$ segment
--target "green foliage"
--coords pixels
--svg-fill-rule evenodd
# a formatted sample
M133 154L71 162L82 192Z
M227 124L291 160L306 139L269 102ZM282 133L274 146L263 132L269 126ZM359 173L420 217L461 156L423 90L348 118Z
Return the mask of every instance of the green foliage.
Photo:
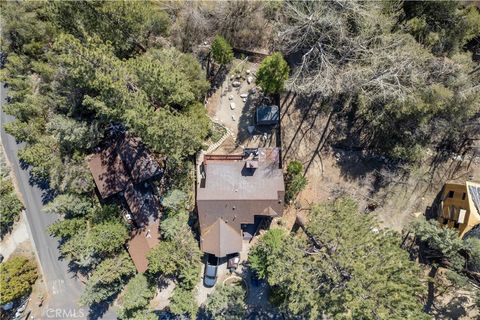
M82 304L90 305L94 303L99 303L117 294L128 280L128 278L135 274L136 270L134 265L126 251L123 251L122 253L112 258L108 258L102 261L94 270L89 278L80 300Z
M288 65L281 54L277 52L271 55L263 60L258 70L257 75L256 83L261 87L264 92L272 94L274 93L278 93L283 90L285 81L288 79L289 69Z
M35 262L32 260L22 256L16 256L1 264L0 265L0 286L2 289L2 293L0 296L0 304L11 302L25 295L31 291L32 286L35 282L37 278L37 268Z
M11 51L20 54L24 54L30 56L38 56L43 54L50 38L52 36L53 28L41 18L44 14L45 9L43 2L28 2L18 5L17 3L5 1L0 3L2 31L1 51Z
M294 160L292 161L290 161L287 167L287 174L290 175L298 175L302 173L303 169L303 165L300 161Z
M427 2L404 2L404 8L407 19L405 23L405 29L414 36L421 43L432 50L435 55L451 55L463 49L463 46L469 41L480 34L480 14L474 5L467 6L455 1L431 1Z
M195 301L195 292L197 291L192 288L191 289L187 289L181 286L176 286L170 299L169 310L174 314L180 316L187 316L191 319L195 319L198 311L197 303L196 305Z
M62 30L82 39L95 35L99 37L104 42L111 42L117 56L124 58L131 56L140 51L144 51L147 46L155 45L155 38L166 33L169 23L169 18L154 2L146 1L138 2L118 1L108 2L88 2L80 3L58 2L49 3L49 8L52 13L52 21Z
M154 296L154 291L143 273L138 274L129 281L125 288L122 307L119 313L120 319L132 319L134 315L140 312L148 306L149 302Z
M56 167L61 166L61 161L56 155L55 149L56 141L51 137L45 137L41 139L41 140L34 144L30 144L25 147L18 152L19 159L24 162L32 166L31 174L35 177L41 179L48 179L51 170Z
M297 196L306 186L308 182L306 178L302 175L303 167L301 162L293 160L289 163L287 167L287 173L285 179L286 186L285 199L287 203L294 201Z
M52 224L48 227L48 231L52 236L60 238L60 239L69 238L79 233L83 233L86 227L86 223L85 219L81 218L73 218L71 219L58 220Z
M177 210L185 209L185 205L188 198L188 195L184 192L180 190L176 189L174 189L170 191L169 190L168 194L163 197L161 202L163 206L174 211L179 211Z
M465 243L466 251L468 256L467 257L467 269L472 271L475 272L480 272L480 239L473 238L469 238L464 241Z
M97 123L88 124L62 115L56 115L51 119L50 119L46 127L48 133L53 135L59 143L61 148L65 149L68 153L74 150L82 150L89 149L99 144L99 143L103 138L103 132L101 132Z
M18 218L23 206L16 194L14 190L12 182L7 178L2 177L0 181L0 233L2 236L11 228L13 224Z
M211 47L211 51L214 61L220 64L221 65L225 65L230 63L233 59L233 52L232 48L226 39L224 38L220 35L216 35L212 43Z
M85 216L89 211L93 209L93 205L90 199L84 196L78 196L80 195L66 193L59 195L46 205L44 206L44 210L46 213L63 215L67 217L76 217Z
M145 54L131 61L130 66L131 70L137 75L139 85L146 94L151 104L157 107L166 107L170 106L179 109L184 109L200 99L205 93L209 86L201 67L192 55L182 53L174 49L166 49L162 50L151 50Z
M183 230L174 235L171 240L162 241L153 248L148 255L149 267L149 272L154 273L159 273L166 277L176 277L181 286L187 289L192 289L196 284L199 278L201 258L202 254L198 247L198 244L187 225L184 225Z
M448 228L440 228L437 221L420 219L415 221L412 225L412 229L415 235L422 241L426 243L428 247L434 251L429 257L433 259L438 259L445 258L450 262L454 270L461 270L465 263L464 258L459 252L464 248L465 244L458 236L458 231Z
M267 277L268 271L268 266L272 265L273 261L269 260L275 258L279 250L282 250L282 246L284 241L286 237L286 232L282 229L271 229L266 232L262 237L258 245L254 246L250 252L248 260L251 267L256 272L258 277L263 279Z
M181 210L174 214L170 212L166 219L162 221L160 229L163 237L167 240L173 241L177 236L179 234L186 231L184 230L188 229L188 221L189 217L188 212L184 210Z
M62 192L67 192L79 194L91 192L94 188L94 184L92 176L84 158L77 158L75 159L66 159L62 165L51 168L49 176L50 187Z
M84 232L75 234L63 244L60 249L61 252L80 266L91 266L103 258L113 254L117 253L122 249L125 242L128 238L128 232L124 224L114 221L107 221L93 226Z
M258 244L262 249L254 249L255 255L262 257L258 252L272 255L267 259L258 257L256 264L266 263L255 268L266 272L266 279L272 287L274 300L279 306L295 316L312 319L317 319L324 314L336 319L360 318L364 319L381 318L423 319L427 317L422 312L422 305L418 298L425 290L419 279L420 271L417 265L409 259L407 252L400 248L400 240L397 235L382 231L373 231L375 224L372 217L359 214L355 203L349 199L340 199L332 203L313 207L307 229L309 240L299 236L286 236L280 246L277 240L270 242L269 248L262 237Z
M218 286L214 292L210 295L209 295L204 307L206 313L209 319L227 320L244 319L246 318L246 305L244 300L246 295L245 289L240 284L239 284L225 286L225 285Z

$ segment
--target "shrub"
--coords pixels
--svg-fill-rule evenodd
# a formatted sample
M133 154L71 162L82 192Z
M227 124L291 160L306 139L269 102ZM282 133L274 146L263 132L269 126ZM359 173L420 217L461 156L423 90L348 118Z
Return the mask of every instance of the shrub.
M32 260L22 256L18 256L12 258L4 263L0 264L0 281L2 294L0 296L0 304L11 302L23 296L31 291L32 286L35 282L37 278L37 268L35 262Z

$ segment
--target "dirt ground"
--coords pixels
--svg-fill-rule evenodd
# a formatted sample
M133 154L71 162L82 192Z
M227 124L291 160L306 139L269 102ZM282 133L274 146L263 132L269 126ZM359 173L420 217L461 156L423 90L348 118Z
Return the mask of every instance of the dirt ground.
M480 158L453 157L444 163L435 163L430 157L417 167L400 170L392 170L392 166L385 158L364 155L361 151L331 147L328 143L323 144L321 140L328 117L327 113L318 112L318 106L304 107L309 103L295 101L289 96L281 102L281 117L283 161L284 165L292 160L300 160L307 171L308 186L298 197L296 205L289 208L277 223L290 226L294 224L296 212L307 213L311 204L330 200L340 195L349 195L358 201L360 210L370 211L377 216L380 226L401 232L412 220L422 216L433 202L445 182L450 180L462 182L466 180L480 181ZM479 314L478 310L469 306L473 304L471 292L464 290L444 295L435 301L435 307L432 313L436 319L478 319ZM329 136L329 130L326 130L324 137Z
M325 127L329 120L328 106L323 106L288 94L283 96L280 103L281 115L281 134L277 137L275 128L270 128L269 132L263 132L254 127L254 109L260 102L258 93L251 93L255 86L246 82L246 77L254 74L257 66L241 60L235 60L232 71L240 65L242 70L239 78L231 78L233 71L228 75L226 80L207 102L208 113L214 121L227 127L233 134L212 153L221 154L240 153L243 147L276 146L281 144L283 165L292 160L297 160L302 162L306 171L305 175L308 180L308 187L300 193L295 205L289 207L281 218L274 219L273 224L286 228L293 226L297 212L308 213L308 209L312 204L324 202L346 194L358 202L360 211L370 212L376 215L380 226L401 232L414 220L425 214L446 181L462 181L469 180L480 181L480 158L469 158L453 157L441 163L435 162L431 157L427 157L420 166L398 168L383 157L368 155L361 151L336 145L329 145L332 124L325 131ZM453 294L444 294L432 312L437 319L472 319L478 316L478 311L473 308L465 308L472 302L469 291L462 292L458 291ZM199 284L199 304L203 301L212 290L204 288ZM220 268L219 281L225 278L227 271ZM232 81L240 81L241 85L237 89L231 86ZM245 103L239 95L243 93L249 93ZM229 108L233 101L235 109Z
M318 107L307 108L295 106L303 102L293 101L288 95L281 103L281 117L283 161L284 165L292 160L298 160L303 163L308 181L308 187L299 195L297 207L307 207L314 203L319 203L334 198L339 195L346 194L357 200L361 211L367 208L378 216L381 226L400 231L413 219L424 213L427 207L430 206L445 182L449 180L475 180L480 181L480 159L465 159L461 161L457 158L435 166L430 165L432 159L426 159L421 166L404 170L392 170L392 166L385 158L365 155L360 151L336 148L320 142L328 115L318 111ZM328 129L325 136L329 134Z
M255 74L258 68L258 64L242 60L236 59L232 64L230 71L225 80L222 84L206 102L207 112L214 122L218 123L227 127L232 134L222 145L213 152L215 154L223 154L240 153L246 147L275 147L277 143L277 137L275 127L261 127L255 126L254 119L255 109L261 102L261 95L255 84ZM234 82L239 82L240 86L236 87L232 86ZM247 80L251 76L251 83L249 84ZM246 95L245 102L241 95ZM232 110L232 103L234 107Z

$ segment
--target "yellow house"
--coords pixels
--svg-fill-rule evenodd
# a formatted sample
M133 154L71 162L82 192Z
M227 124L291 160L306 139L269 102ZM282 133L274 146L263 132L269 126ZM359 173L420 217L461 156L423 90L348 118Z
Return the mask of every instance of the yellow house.
M480 184L478 183L468 181L463 184L451 183L446 183L444 186L439 210L438 219L441 224L459 230L459 236L462 237L475 226L480 223Z

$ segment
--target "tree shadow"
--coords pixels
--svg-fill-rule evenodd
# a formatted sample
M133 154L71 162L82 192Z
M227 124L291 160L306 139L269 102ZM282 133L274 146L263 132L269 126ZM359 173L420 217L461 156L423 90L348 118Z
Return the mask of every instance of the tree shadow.
M276 147L278 142L278 125L257 125L255 122L256 107L261 104L262 98L261 96L257 94L249 93L246 101L243 107L241 115L238 121L238 130L236 142L237 145L248 145L248 143L253 141L256 143L254 147Z
M460 319L467 316L468 314L465 306L468 305L469 301L468 298L464 296L454 297L445 305L440 307L437 307L435 305L430 314L434 316L435 319Z
M115 295L106 300L99 303L95 303L89 306L88 315L87 319L92 320L96 320L101 318L108 310L110 306L114 301L118 295L119 294L115 294Z

